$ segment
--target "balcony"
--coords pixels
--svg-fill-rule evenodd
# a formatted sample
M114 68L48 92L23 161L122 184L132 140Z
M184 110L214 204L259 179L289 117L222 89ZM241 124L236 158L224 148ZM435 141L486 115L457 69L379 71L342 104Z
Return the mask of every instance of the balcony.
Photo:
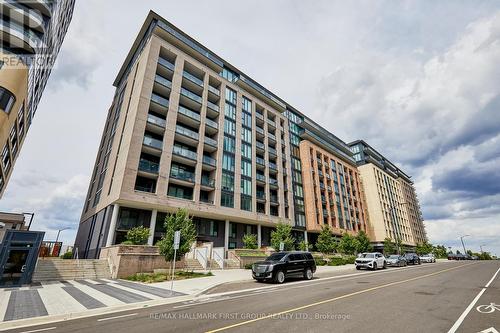
M158 60L158 62L162 67L171 71L174 71L175 69L175 65L169 61L161 57Z
M266 199L266 197L265 192L261 191L257 191L256 194L257 201L258 200L265 201Z
M208 89L209 94L212 94L217 97L220 97L220 93L219 89L214 87L210 85L209 84Z
M203 187L212 189L215 188L215 179L214 179L207 177L203 176L201 179L201 186Z
M141 171L148 173L154 174L158 174L159 170L159 163L151 161L144 159L140 159L139 164L138 170Z
M194 111L180 105L179 104L178 113L178 118L183 122L188 125L195 127L198 127L200 123L200 114Z
M320 189L323 190L325 189L325 187L323 183L320 183Z
M265 175L257 173L256 176L257 183L258 182L260 182L265 184L266 183L266 179Z
M270 199L271 204L277 204L279 203L278 196L276 195L272 195L271 194Z
M256 112L255 114L256 118L262 120L262 121L264 120L264 116L260 113Z
M203 80L190 73L186 71L183 71L183 78L184 78L188 81L198 86L199 87L203 88L204 84Z
M268 125L269 125L274 128L276 128L276 124L275 121L271 120L272 119L267 119L267 121Z
M163 141L148 136L144 136L143 140L143 144L146 146L160 150L162 150L163 146Z
M268 152L270 155L277 156L277 151L276 149L272 147L268 147Z
M174 145L172 150L173 154L172 159L176 161L184 163L189 165L193 165L196 164L197 157L197 153L179 146L175 145Z
M176 136L175 136L178 141L183 142L188 144L197 145L199 140L199 134L187 128L177 125L176 128Z
M268 139L271 141L276 142L276 136L274 134L270 133L268 133Z
M269 167L270 171L274 171L277 172L277 165L275 163L269 162Z
M218 141L209 137L205 136L204 141L204 146L206 151L211 152L217 150L218 145Z
M264 159L260 157L256 157L256 162L257 166L261 166L265 167L265 161Z
M205 119L206 128L207 132L214 133L218 131L218 124L217 122L212 120L208 118Z
M264 151L265 151L265 147L264 143L257 141L256 142L256 146L257 150Z
M165 96L169 96L172 85L171 81L164 77L160 75L156 74L155 76L154 91L161 94Z
M260 136L264 136L264 129L263 129L260 127L256 126L255 129L256 129L256 133L262 135Z
M203 165L203 169L206 170L211 171L215 169L217 164L217 163L216 159L206 155L203 155L202 161Z
M323 178L323 173L320 169L318 172L319 177L322 178Z
M182 102L188 106L194 108L198 108L202 105L202 100L201 96L198 95L185 88L181 88L181 101L183 96L184 98L185 96L185 101Z
M149 123L159 127L164 128L166 127L166 120L164 119L151 114L148 114L147 121Z
M191 183L194 183L195 181L195 174L191 172L178 170L171 170L170 177L179 180Z
M154 93L152 93L151 100L152 102L150 106L151 110L160 114L165 114L168 110L169 104L169 100Z
M326 209L323 209L322 213L323 211L323 216L326 217L328 216L328 211Z
M278 187L278 180L270 178L269 181L270 186L274 187Z

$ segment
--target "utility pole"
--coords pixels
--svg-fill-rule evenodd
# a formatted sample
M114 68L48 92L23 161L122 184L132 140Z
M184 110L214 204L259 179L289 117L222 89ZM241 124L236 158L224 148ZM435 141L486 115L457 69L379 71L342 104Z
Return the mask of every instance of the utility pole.
M464 252L464 255L468 254L466 253L466 249L464 243L463 238L470 236L471 235L464 235L460 237Z

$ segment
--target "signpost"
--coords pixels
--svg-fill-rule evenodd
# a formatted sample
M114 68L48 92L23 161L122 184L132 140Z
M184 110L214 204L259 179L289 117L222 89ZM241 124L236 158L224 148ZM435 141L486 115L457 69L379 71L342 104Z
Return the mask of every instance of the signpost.
M176 253L179 248L180 242L180 230L174 232L174 241L173 245L174 249L174 254L172 267L171 284L171 293L173 293L173 284L175 272Z
M281 253L284 249L284 242L280 242L279 249L279 250Z

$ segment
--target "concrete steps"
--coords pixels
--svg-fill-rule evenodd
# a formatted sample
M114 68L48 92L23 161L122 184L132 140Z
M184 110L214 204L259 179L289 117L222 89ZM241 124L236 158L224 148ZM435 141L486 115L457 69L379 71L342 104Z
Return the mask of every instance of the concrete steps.
M72 260L54 259L39 259L32 280L36 282L65 280L84 279L89 279L110 278L111 276L107 260L89 259Z
M197 259L185 259L184 265L184 269L189 270L204 270L203 266L200 263Z

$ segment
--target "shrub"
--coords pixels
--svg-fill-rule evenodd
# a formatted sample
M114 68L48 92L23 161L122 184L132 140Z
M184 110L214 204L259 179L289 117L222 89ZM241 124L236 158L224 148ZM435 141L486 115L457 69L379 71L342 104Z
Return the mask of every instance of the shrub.
M328 263L323 259L319 258L315 258L315 262L317 266L324 266Z
M332 234L331 231L330 227L328 225L324 225L322 228L321 232L318 236L317 243L316 241L316 246L317 250L321 252L326 254L333 253L336 248L336 243Z
M338 248L338 249L341 253L350 255L355 253L356 252L357 242L355 238L347 233L344 233L339 243Z
M313 245L308 243L304 240L303 240L299 242L298 246L299 250L304 251L312 251L313 249Z
M357 253L370 252L371 252L373 248L371 245L370 240L366 233L364 231L360 231L356 237L355 236L356 245L355 243Z
M328 263L328 266L338 266L345 265L345 261L344 258L340 257L332 257Z
M128 231L126 235L126 240L127 244L136 245L143 245L147 243L149 236L150 231L149 228L146 228L142 226L138 226L140 227L135 227L129 230Z
M248 263L250 264L245 264L244 267L246 269L252 269L252 265L254 264Z
M73 252L71 251L69 251L67 252L62 255L62 259L72 259L73 257Z
M291 225L280 222L276 225L276 230L271 232L271 246L277 251L279 251L281 241L284 243L284 251L290 251L294 250L294 246L295 240L291 235L292 229Z
M175 231L180 230L180 241L179 248L176 253L176 260L178 260L190 251L192 244L196 239L196 229L192 220L185 209L179 209L176 213L172 213L167 216L164 223L165 233L161 240L157 242L160 252L160 254L164 256L167 262L173 260L174 256L174 249L173 244Z
M245 234L243 237L244 248L247 249L256 249L258 248L257 235L253 234Z

